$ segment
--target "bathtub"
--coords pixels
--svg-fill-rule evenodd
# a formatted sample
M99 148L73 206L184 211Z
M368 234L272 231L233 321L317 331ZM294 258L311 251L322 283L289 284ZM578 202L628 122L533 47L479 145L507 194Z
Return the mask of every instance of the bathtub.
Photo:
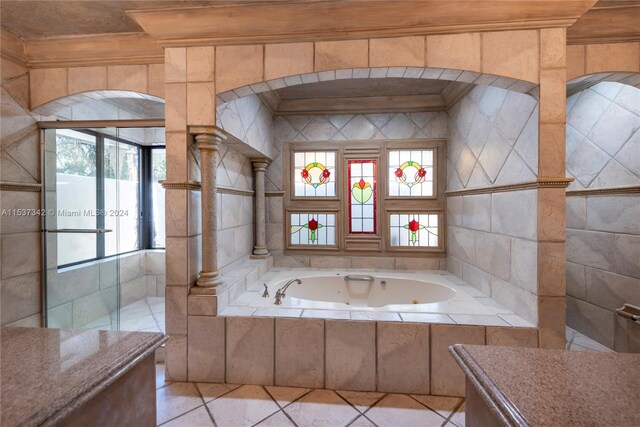
M400 313L417 312L423 313L493 315L494 313L467 293L470 288L448 273L423 273L309 270L290 270L273 273L239 298L233 303L251 307L261 307L332 310L396 312ZM287 289L281 305L275 305L275 294L289 281L296 278L302 280L301 284L293 283ZM270 297L263 297L265 284Z

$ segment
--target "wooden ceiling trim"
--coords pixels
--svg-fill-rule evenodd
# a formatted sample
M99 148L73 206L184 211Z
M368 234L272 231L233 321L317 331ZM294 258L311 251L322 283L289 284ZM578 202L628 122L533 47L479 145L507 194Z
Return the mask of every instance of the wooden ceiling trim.
M354 1L333 1L217 5L198 8L135 10L127 12L145 31L164 46L179 46L213 44L217 45L316 40L326 40L456 33L476 31L493 31L570 26L594 4L595 0L558 1L552 0L521 0L517 2L507 2L495 0L452 0L445 2L438 0L399 0L391 2L370 0Z
M5 30L0 30L0 55L4 58L24 67L27 67L27 62L24 47L24 42Z

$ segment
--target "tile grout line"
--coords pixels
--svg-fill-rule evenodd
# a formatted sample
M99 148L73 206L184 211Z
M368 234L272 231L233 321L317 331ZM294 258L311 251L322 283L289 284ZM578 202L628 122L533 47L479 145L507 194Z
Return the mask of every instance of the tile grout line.
M278 406L279 410L273 414L269 415L269 417L265 418L265 420L268 418L272 416L276 413L278 412L282 412L287 419L289 419L295 427L298 427L298 425L289 415L285 410L284 412L284 408L292 404L300 399L310 393L313 389L310 390L299 397L293 401L288 403L287 405L282 406L273 396L268 390L266 386L262 386L262 387L267 394L274 402L277 406ZM264 421L264 420L259 421L261 422Z
M196 390L199 396L202 401L206 411L213 424L214 427L217 427L217 424L213 416L212 411L208 408L207 403L204 398L197 384L198 383L193 383Z

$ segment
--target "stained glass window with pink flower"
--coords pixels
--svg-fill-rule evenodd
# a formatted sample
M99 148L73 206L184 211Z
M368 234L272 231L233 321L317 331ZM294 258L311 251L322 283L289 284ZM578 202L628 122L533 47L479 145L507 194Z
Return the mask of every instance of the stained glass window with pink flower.
M410 247L439 247L438 226L438 214L412 214L400 213L400 214L390 214L390 242L391 246Z
M299 197L336 197L336 151L317 151L315 152L293 152L294 168L293 172L294 186L294 196Z
M434 193L434 150L392 150L388 152L388 195L394 197L432 197Z
M336 244L336 214L292 213L290 216L290 224L291 228L290 241L291 245L305 245L332 246Z

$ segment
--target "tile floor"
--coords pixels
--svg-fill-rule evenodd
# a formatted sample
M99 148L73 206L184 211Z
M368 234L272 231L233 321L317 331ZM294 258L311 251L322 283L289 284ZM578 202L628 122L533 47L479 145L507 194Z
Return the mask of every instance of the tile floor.
M126 331L165 332L165 297L145 297L120 309L120 330Z
M351 426L355 427L378 426L400 427L405 426L433 426L464 427L464 403L462 398L433 396L340 391L269 386L191 383L166 383L164 377L164 365L157 365L157 423L163 426L195 426L239 427L246 426L275 427L323 427Z
M238 427L249 426L272 427L322 427L349 426L353 427L380 426L399 427L430 426L464 427L464 399L454 397L339 391L269 386L166 382L164 365L156 365L156 372L158 425L170 427L183 426L195 426ZM612 351L572 329L567 327L567 349L574 351ZM141 313L145 308L139 301L135 311ZM153 299L146 301L153 315Z

